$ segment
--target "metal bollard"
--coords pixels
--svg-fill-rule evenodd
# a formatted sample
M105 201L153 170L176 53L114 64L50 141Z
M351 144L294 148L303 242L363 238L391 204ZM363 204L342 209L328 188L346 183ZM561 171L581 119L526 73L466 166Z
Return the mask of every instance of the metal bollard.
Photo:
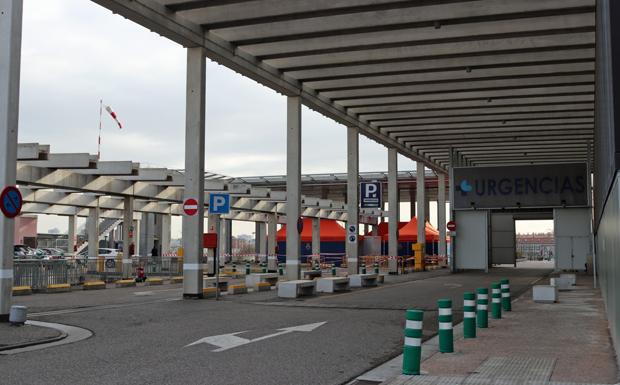
M501 310L502 306L501 301L500 282L495 282L491 284L491 318L496 319L502 319Z
M267 263L261 263L262 271L262 273L267 273Z
M280 276L283 276L284 274L284 264L280 263L279 265L278 263L278 272Z
M337 276L337 272L335 264L332 264L331 267L331 273L333 277Z
M510 287L509 280L507 279L501 279L500 282L501 288L501 292L502 306L504 311L511 311L511 302Z
M232 272L235 273L237 272L236 265L236 264L234 261L232 264Z
M245 269L245 274L248 275L252 272L251 271L250 262L246 262Z
M421 351L422 325L423 323L423 310L406 310L406 322L404 334L403 363L403 374L408 375L420 375Z
M463 328L464 338L476 338L476 298L475 293L471 292L465 292L464 295L464 302L463 313L464 311Z
M450 299L439 299L437 303L438 304L439 340L439 351L442 353L451 353L454 351L453 336L452 309L452 303Z
M488 288L477 288L477 328L488 328Z
M366 274L367 272L366 268L366 264L364 263L362 263L361 266L361 274Z
M373 265L374 267L374 272L375 274L379 274L379 265L376 261Z
M320 263L317 261L315 261L314 266L314 270L318 271L319 269L320 271Z

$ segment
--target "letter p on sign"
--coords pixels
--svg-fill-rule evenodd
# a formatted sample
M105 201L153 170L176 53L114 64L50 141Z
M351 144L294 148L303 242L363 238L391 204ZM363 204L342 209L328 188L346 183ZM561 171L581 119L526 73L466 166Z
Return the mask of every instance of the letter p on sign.
M209 214L228 214L230 211L230 194L211 193L209 201Z

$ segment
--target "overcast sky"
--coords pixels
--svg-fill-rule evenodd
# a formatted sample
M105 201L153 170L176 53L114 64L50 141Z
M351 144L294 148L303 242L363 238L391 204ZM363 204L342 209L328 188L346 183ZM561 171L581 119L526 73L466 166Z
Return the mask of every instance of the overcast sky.
M186 54L184 48L89 1L81 0L24 0L19 141L50 144L53 152L97 152L97 145L100 99L115 110L124 127L121 131L106 114L103 119L102 160L132 160L146 166L183 168ZM285 143L286 101L285 97L216 63L207 61L206 169L211 172L234 176L285 174ZM346 128L304 107L302 115L302 173L346 172ZM382 146L361 136L360 143L360 171L387 170L387 150ZM66 231L65 221L55 217L41 216L39 230L44 232L52 226ZM401 156L399 160L399 170L415 169L414 162ZM236 232L251 232L252 226L239 225ZM180 235L179 221L174 221L173 236ZM436 216L434 210L431 219L434 224Z

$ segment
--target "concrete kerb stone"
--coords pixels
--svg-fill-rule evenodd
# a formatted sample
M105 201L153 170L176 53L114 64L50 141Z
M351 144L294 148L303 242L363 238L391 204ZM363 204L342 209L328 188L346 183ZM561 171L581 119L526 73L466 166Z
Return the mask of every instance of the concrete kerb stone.
M136 285L136 283L134 279L123 279L115 282L115 287L119 288L122 287L135 287Z
M0 352L23 348L33 346L59 341L64 339L69 335L65 332L61 330L60 335L54 337L46 338L39 340L26 342L22 343L0 346Z
M20 286L14 286L12 289L12 295L15 296L19 296L28 295L32 294L32 290L31 286L27 285L22 285Z
M48 285L47 290L46 288L45 293L53 293L70 292L71 288L70 284L66 283L67 284L56 284Z
M84 290L97 290L106 289L106 283L103 281L86 281L88 282L84 282L83 287Z
M145 282L146 285L149 286L162 285L163 283L163 279L161 278L147 278Z

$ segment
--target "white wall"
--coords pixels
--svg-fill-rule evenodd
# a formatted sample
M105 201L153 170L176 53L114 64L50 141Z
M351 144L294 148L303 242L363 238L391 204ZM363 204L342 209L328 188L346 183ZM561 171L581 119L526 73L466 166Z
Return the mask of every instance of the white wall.
M488 266L488 211L484 210L478 211L455 211L455 220L458 225L456 232L455 249L455 257L456 269L471 270L469 269L486 270Z

